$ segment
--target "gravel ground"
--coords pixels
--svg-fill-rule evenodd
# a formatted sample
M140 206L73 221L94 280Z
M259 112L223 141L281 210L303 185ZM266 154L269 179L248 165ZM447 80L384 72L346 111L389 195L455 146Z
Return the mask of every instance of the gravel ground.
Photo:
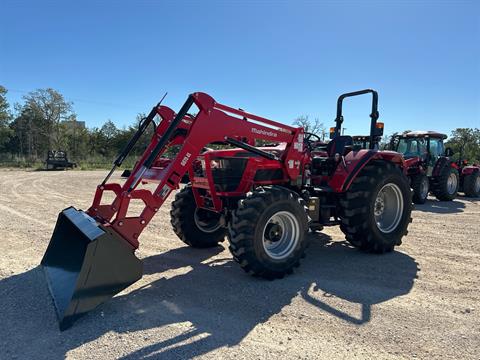
M0 358L37 359L146 358L181 359L194 357L232 359L281 358L326 358L407 358L478 359L480 344L480 202L461 197L453 202L439 202L431 198L425 205L417 206L404 244L394 252L383 256L365 254L348 247L338 227L326 229L324 233L311 235L311 245L301 266L291 277L271 282L252 278L243 272L223 247L211 250L197 250L186 247L174 236L169 223L169 204L165 205L142 235L138 256L144 260L145 274L141 280L77 322L66 332L59 332L51 299L39 263L47 246L59 211L71 205L86 209L92 200L95 187L106 172L36 172L0 170Z

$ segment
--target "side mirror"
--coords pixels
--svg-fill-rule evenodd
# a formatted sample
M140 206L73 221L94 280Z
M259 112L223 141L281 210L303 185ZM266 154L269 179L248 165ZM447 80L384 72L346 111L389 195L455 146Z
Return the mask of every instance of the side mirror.
M454 152L453 151L450 147L447 147L445 150L445 155L446 157L450 157L453 156Z

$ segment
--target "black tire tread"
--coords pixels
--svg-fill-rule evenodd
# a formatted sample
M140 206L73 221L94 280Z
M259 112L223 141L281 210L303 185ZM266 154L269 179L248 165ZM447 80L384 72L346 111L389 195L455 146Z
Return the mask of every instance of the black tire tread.
M444 166L444 168L440 171L440 175L436 177L432 178L431 187L432 192L438 200L443 201L451 201L457 196L457 192L454 194L449 194L447 190L447 183L450 172L456 173L457 177L457 190L458 192L459 177L458 170L449 166Z
M478 171L477 171L473 173L465 176L463 182L463 186L464 194L469 197L478 197L480 196L480 192L476 192L475 190L475 186L476 178L480 176L480 172Z
M384 241L374 237L372 231L369 227L368 216L369 207L364 204L369 200L372 195L372 189L378 181L375 179L381 179L388 174L395 174L404 180L407 188L408 180L401 170L396 166L390 162L375 160L365 166L354 180L349 190L345 193L340 201L340 227L346 238L349 243L363 251L377 253L383 253L392 251L395 245L400 245L402 237L408 234L407 228L410 221L411 223L412 197L411 190L408 195L409 200L405 205L408 212L408 222L401 234L395 241L395 243Z
M424 174L418 174L411 177L411 187L413 191L413 202L416 204L423 204L425 203L427 198L422 198L420 194L422 182L425 178L428 183L428 177ZM428 197L428 193L427 191L427 195Z
M195 211L196 205L192 190L190 186L187 186L175 194L175 200L172 202L170 214L171 218L171 223L174 233L186 244L195 248L205 248L214 247L224 240L227 230L226 228L222 228L212 233L204 233L197 227L193 218L193 212Z
M234 259L241 267L246 272L251 275L265 278L270 280L282 278L286 275L293 273L293 268L299 266L300 259L305 256L304 252L306 247L307 238L305 235L300 244L299 250L294 253L294 259L290 265L281 269L271 269L257 257L255 253L253 240L257 223L262 213L271 205L280 201L291 201L299 204L305 210L306 224L305 232L308 228L308 223L307 208L304 200L297 194L279 186L269 186L256 189L252 192L248 194L246 198L240 201L238 208L233 212L231 221L229 227L229 249Z

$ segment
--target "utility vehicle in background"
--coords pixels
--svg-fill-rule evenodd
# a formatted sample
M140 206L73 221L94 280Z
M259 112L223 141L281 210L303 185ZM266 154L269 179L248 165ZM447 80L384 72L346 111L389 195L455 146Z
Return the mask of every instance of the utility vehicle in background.
M47 154L47 158L45 161L45 166L47 170L62 170L77 167L77 164L69 161L67 156L67 152L62 150L49 150Z

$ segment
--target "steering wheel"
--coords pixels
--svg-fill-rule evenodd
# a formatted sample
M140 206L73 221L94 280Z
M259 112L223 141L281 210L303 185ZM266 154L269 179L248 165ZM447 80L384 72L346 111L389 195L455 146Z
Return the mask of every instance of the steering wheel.
M304 143L311 152L313 150L312 143L314 142L318 142L322 141L320 137L317 134L306 132L304 134ZM311 139L314 138L314 140Z

